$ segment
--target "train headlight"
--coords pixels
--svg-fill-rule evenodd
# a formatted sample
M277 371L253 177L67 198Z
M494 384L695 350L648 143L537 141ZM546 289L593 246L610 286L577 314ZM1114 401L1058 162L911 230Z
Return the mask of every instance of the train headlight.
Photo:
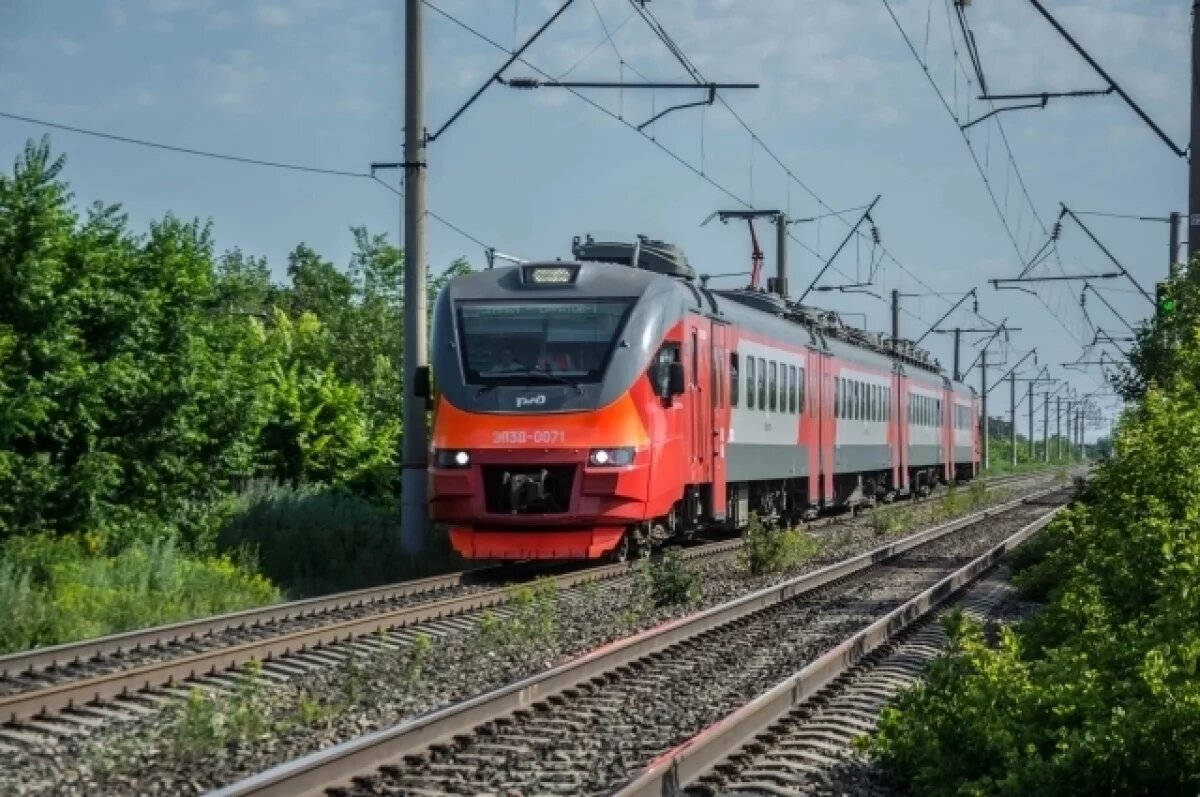
M437 449L434 453L434 463L435 467L448 469L453 468L464 468L469 466L471 460L469 452L462 450Z
M608 448L592 449L589 454L588 465L595 467L619 467L631 464L634 458L635 449L631 447L623 448Z

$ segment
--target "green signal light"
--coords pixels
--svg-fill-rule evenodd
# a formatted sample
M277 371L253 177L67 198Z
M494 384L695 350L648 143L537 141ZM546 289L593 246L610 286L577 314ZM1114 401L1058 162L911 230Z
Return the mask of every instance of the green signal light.
M1164 312L1170 313L1175 311L1176 307L1176 303L1174 299L1170 298L1165 298L1160 304L1160 306Z

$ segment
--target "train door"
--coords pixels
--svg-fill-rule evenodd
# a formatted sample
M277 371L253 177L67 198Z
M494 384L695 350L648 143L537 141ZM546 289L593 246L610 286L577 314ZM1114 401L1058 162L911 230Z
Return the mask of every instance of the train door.
M821 431L821 422L824 404L822 387L823 373L823 358L818 350L809 348L802 374L804 380L801 419L801 442L808 453L807 469L808 479L808 489L807 498L810 505L817 506L821 499L821 483L820 476L822 472Z
M710 374L710 334L704 327L710 324L707 320L697 319L697 323L691 328L687 355L688 361L685 367L690 379L689 391L691 395L692 457L690 484L705 484L711 480L712 420Z
M895 442L894 471L894 486L899 491L906 491L908 486L909 447L910 431L909 423L907 387L902 368L894 371L892 379L893 385L892 417L896 428Z
M710 328L712 339L710 363L710 396L711 486L711 514L716 521L725 519L727 512L727 462L725 456L726 435L730 416L729 387L730 371L729 364L727 326L713 321Z
M831 354L823 352L819 362L823 381L821 392L822 402L819 426L819 445L821 453L821 482L823 486L823 500L831 504L834 497L834 476L835 470L834 451L837 423L834 415L836 403L834 376L835 364Z
M941 456L940 460L943 464L943 479L948 482L953 478L955 453L954 440L954 429L952 421L954 404L953 399L953 393L949 386L949 381L945 379L940 403L939 434L940 452Z

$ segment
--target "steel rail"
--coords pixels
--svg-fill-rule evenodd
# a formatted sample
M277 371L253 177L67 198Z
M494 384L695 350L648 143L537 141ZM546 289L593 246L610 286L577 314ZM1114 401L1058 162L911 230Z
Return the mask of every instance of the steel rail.
M82 663L88 660L184 642L232 630L239 630L311 617L469 585L503 574L504 565L496 565L293 601L108 635L83 640L0 655L0 677L18 676ZM1012 474L984 480L985 485L994 486L1034 479L1045 471L1035 471L1027 474ZM586 569L597 578L605 578L627 565L619 564ZM706 555L704 547L684 551L687 557Z
M361 637L503 605L512 597L506 588L496 588L392 609L177 656L19 690L0 696L0 723L18 723L145 691L176 686L185 681L217 675L252 661L266 662L323 649ZM205 618L0 657L0 673L23 675L53 674L60 665L122 653L195 640L221 631L250 629L273 622L302 619L466 584L469 578L484 577L500 568L482 568L451 574ZM615 579L631 572L630 562L580 569L552 576L559 587ZM730 556L740 548L741 540L728 540L683 550L685 560ZM990 486L1034 480L1044 472L1000 477L984 482Z
M0 721L14 722L78 707L86 704L129 695L135 692L176 685L181 681L217 674L252 661L272 661L289 655L307 652L368 635L414 626L420 623L501 605L509 601L512 593L506 588L497 588L391 610L191 654L185 656L0 696ZM561 589L586 582L607 581L631 573L637 564L627 562L570 572L552 577ZM739 539L686 549L685 558L703 558L733 555L742 546Z
M1025 505L1029 501L1062 491L1064 486L1057 486L921 531L846 560L741 597L690 616L676 619L605 645L571 661L500 688L296 759L210 793L214 797L281 797L285 795L319 795L356 777L434 746L451 742L456 736L469 735L478 726L518 710L534 707L582 682L594 679L686 640L853 575L962 528Z
M0 676L26 673L84 661L96 657L169 644L231 630L302 618L466 585L471 579L484 577L495 569L487 567L426 578L277 604L98 637L75 642L32 649L0 656Z
M648 764L624 786L613 793L615 797L659 797L670 794L677 794L706 775L800 704L810 699L880 646L921 620L997 564L1003 555L1049 524L1065 507L1059 506L1021 529L958 570L904 603L830 650L795 674Z

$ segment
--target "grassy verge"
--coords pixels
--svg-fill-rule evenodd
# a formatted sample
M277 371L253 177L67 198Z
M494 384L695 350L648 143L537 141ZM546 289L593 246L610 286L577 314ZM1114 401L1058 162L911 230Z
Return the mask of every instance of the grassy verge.
M264 605L285 598L298 598L382 584L463 568L467 564L454 554L445 535L434 534L424 554L410 557L401 550L398 519L395 513L350 495L311 488L298 489L260 486L212 509L214 531L189 540L167 526L145 527L118 540L94 535L36 535L9 538L0 548L0 653L45 646Z
M231 556L191 554L171 535L149 542L135 541L112 554L96 549L96 541L82 537L54 537L41 535L9 539L0 550L0 653L28 649L264 604L278 599L279 591L248 564Z
M226 553L246 552L259 562L263 574L282 587L288 597L297 598L366 587L442 573L481 563L466 563L453 551L445 534L433 533L424 552L412 557L402 549L398 514L393 510L380 507L348 493L314 488L295 488L265 485L254 487L238 499L236 510L217 536L217 549Z

